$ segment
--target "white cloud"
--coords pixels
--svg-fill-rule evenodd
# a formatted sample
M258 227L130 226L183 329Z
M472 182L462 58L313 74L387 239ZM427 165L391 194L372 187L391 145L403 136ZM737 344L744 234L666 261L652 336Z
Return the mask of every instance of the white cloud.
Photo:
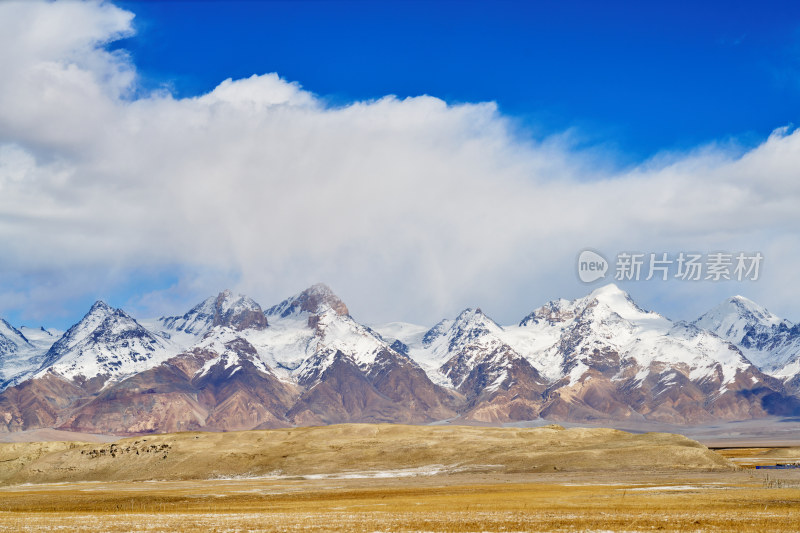
M224 81L211 92L198 98L198 102L205 106L212 106L216 104L227 104L246 112L258 113L271 106L283 106L316 107L316 102L312 95L302 89L298 83L290 83L282 80L277 74L273 73L259 76L254 74L249 78L235 81L229 78Z
M67 297L110 289L135 270L173 271L192 280L134 302L145 311L172 299L192 299L219 289L223 280L267 303L321 279L340 291L357 317L368 320L409 319L430 322L465 305L479 305L502 320L513 320L550 297L577 295L589 289L578 285L572 269L576 253L587 245L603 250L769 250L768 263L793 264L799 257L793 237L799 222L800 132L778 131L760 146L742 155L714 147L658 159L634 169L614 173L557 137L539 143L517 137L511 124L492 103L451 105L430 96L402 99L391 96L337 107L273 73L225 81L208 94L182 100L161 92L136 96L136 69L126 54L105 52L103 44L131 33L132 15L104 2L0 2L0 214L0 267L17 285L7 290L6 309L62 303ZM800 291L792 287L791 269L775 269L755 286L763 302L775 301L784 312ZM691 306L710 305L739 287L701 285ZM641 284L630 288L635 295L653 303L676 285ZM61 281L51 290L23 286L32 271Z

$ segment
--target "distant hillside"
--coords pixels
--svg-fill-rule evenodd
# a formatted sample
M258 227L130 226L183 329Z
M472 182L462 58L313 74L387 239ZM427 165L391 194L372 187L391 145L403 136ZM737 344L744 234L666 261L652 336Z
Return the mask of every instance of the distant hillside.
M328 477L380 477L442 474L460 472L488 472L509 473L565 471L716 470L733 468L728 461L700 444L680 435L658 433L632 434L610 429L565 429L559 426L526 429L455 426L415 426L384 424L346 424L332 426L221 433L194 432L127 438L110 444L52 443L0 443L0 484L96 481L210 479L232 477Z

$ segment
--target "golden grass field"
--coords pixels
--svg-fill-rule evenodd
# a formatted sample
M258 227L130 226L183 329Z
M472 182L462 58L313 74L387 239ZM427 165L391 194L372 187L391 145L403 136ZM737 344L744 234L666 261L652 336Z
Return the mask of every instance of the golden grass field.
M635 435L607 430L520 429L346 425L333 427L219 434L178 434L118 440L117 449L147 438L147 446L171 445L169 454L143 456L140 466L149 477L135 479L135 453L100 454L109 444L37 443L12 449L0 444L0 531L14 531L550 531L798 531L800 527L800 473L793 471L764 471L736 466L727 459L767 461L797 453L791 449L728 449L715 453L683 437L661 434ZM44 470L60 464L65 469L59 482ZM281 456L293 445L298 453L294 460ZM109 465L120 458L121 471L115 473ZM227 471L238 466L238 475Z

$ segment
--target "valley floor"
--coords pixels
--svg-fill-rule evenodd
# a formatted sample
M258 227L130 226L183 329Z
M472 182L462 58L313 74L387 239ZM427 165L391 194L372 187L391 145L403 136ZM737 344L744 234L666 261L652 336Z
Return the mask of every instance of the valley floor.
M357 478L235 479L196 481L118 482L92 482L22 485L0 488L0 531L173 532L188 531L565 531L796 531L800 522L800 471L762 471L743 469L735 471L701 472L638 472L415 475L404 477L387 472L385 477Z

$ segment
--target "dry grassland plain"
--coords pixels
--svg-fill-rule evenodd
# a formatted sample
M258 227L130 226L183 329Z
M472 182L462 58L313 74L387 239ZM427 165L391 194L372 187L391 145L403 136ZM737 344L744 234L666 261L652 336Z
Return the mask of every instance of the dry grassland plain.
M800 527L800 472L789 470L757 471L746 464L769 464L800 455L799 449L728 449L715 452L681 436L662 434L634 435L613 430L544 428L530 429L347 425L330 427L214 434L188 433L122 439L112 444L50 443L0 444L0 531L541 531L797 531Z

